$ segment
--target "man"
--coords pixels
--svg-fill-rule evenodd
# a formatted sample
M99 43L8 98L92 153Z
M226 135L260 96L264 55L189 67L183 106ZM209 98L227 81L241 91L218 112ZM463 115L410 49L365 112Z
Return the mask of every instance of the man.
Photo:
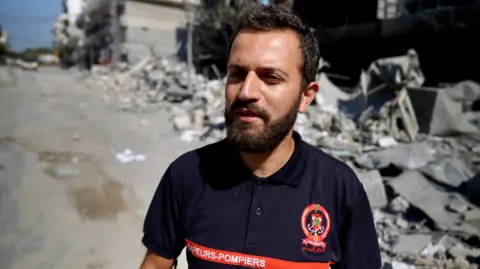
M154 196L145 221L143 242L148 250L141 269L170 269L186 245L189 268L276 268L295 269L318 268L379 269L380 265L379 248L371 211L365 191L352 170L346 165L303 141L293 129L297 114L306 112L318 89L315 79L319 50L315 39L308 29L292 14L267 6L259 6L242 17L230 47L225 95L226 104L225 113L227 136L224 140L184 154L170 165L164 175Z

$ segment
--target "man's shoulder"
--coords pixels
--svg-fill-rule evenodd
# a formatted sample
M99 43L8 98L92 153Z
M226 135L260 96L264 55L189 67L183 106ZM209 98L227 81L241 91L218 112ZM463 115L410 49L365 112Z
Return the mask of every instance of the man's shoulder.
M360 187L362 187L361 183L353 169L347 164L343 161L332 156L328 154L320 148L316 147L305 142L303 142L309 159L308 162L310 166L314 168L317 172L321 174L320 177L321 178L328 180L330 184L334 183L335 185L338 184L342 187L351 189L355 191Z
M202 165L213 163L219 160L224 156L227 151L225 139L220 141L209 144L186 152L181 155L174 160L170 165L170 169L177 171L184 171L182 172L190 171L198 169Z
M224 159L226 156L227 151L225 141L223 140L218 142L212 143L204 146L184 153L175 159L167 168L168 180L175 186L174 189L183 193L189 193L190 196L198 192L202 189L206 179L210 177L216 177L220 173L225 170L226 164Z

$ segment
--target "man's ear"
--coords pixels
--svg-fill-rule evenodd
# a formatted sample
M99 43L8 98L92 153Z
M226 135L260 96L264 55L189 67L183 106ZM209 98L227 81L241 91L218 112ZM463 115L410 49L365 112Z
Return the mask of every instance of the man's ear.
M319 86L317 82L312 82L302 91L301 102L299 108L299 112L301 113L305 113L310 105L314 99L319 89Z

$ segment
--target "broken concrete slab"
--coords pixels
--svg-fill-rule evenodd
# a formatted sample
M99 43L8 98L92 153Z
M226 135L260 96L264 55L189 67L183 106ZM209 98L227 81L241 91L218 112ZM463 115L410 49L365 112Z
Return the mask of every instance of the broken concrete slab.
M458 90L454 86L450 88L438 91L429 130L431 135L445 136L461 134L478 134L480 131L479 127L472 123L466 114L465 111L463 102L459 100L454 100L450 91Z
M458 226L452 227L451 231L460 234L464 238L472 238L470 237L480 238L480 210L476 207L474 205L470 205L469 210L463 213L462 212L463 220Z
M432 236L427 234L406 234L404 235L399 235L396 243L392 249L393 252L398 254L407 253L416 254L420 254L423 249L431 242Z
M348 141L348 139L344 139L343 137L338 137L324 136L326 137L321 137L318 142L319 146L320 146L335 150L343 150L353 152L361 152L363 146L359 144L352 141Z
M442 184L457 188L462 184L468 181L474 175L470 168L467 167L464 162L456 158L445 158L429 164L419 169L423 173L439 183Z
M174 127L178 130L185 130L191 128L193 123L191 117L187 114L183 114L185 115L181 115L174 117L173 121Z
M388 202L387 201L383 180L378 170L373 170L369 171L361 172L356 172L357 176L363 185L368 197L370 204L371 208L380 208L386 206Z
M472 249L468 248L458 241L456 244L448 249L448 252L456 259L460 259L465 260L468 258L476 258L480 257L480 249L476 248L477 249Z
M351 96L345 92L332 83L325 73L321 72L318 76L317 80L321 89L315 97L316 103L322 106L329 106L334 108L338 107L338 100L348 100Z
M398 145L398 142L391 136L385 136L383 137L379 137L376 142L377 142L379 146L383 148L387 148L392 147Z
M451 194L449 196L449 200L446 205L446 208L451 211L454 212L458 213L462 213L466 212L469 208L468 205L465 200L460 197L459 195Z
M397 105L399 109L401 118L403 122L406 131L411 141L414 141L419 131L419 127L415 112L413 108L412 103L405 87L400 92L397 97Z
M435 149L432 149L426 142L416 142L418 143L407 144L403 144L378 151L373 152L360 155L355 160L356 164L367 169L380 169L388 167L391 164L402 170L411 170L420 168L436 160L437 158Z
M391 212L396 213L403 213L407 212L407 211L410 206L409 202L406 200L401 196L397 196L392 200L391 200L388 207Z
M439 228L443 230L448 230L462 221L462 217L460 214L448 211L445 206L450 200L448 193L435 187L418 171L406 171L396 178L388 182L388 183L394 190L396 192L406 199L412 205L421 210L434 221Z

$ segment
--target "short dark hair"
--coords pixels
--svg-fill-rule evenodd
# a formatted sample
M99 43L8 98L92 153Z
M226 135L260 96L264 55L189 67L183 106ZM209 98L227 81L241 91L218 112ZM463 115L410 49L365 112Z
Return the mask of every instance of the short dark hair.
M230 53L234 39L242 30L247 29L255 31L289 30L292 30L298 34L300 40L302 55L302 69L303 75L301 88L303 89L316 79L319 57L320 59L320 53L318 43L311 30L303 24L300 18L289 12L269 5L257 5L252 8L247 9L245 13L240 16L231 38L228 51Z

